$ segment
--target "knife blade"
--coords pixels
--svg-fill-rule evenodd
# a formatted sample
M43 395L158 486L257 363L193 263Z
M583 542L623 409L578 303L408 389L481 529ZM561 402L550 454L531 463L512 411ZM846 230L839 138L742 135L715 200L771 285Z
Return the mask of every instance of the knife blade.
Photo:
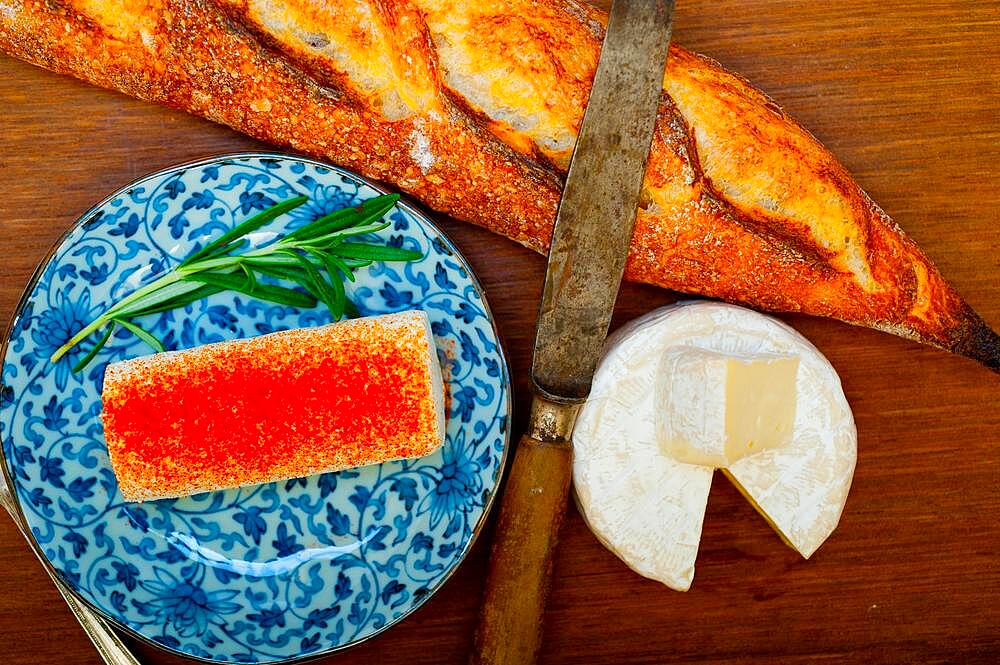
M648 154L658 110L670 36L673 0L614 0L600 58L568 173L554 228L538 318L532 367L533 398L528 430L519 443L503 495L471 662L475 665L526 665L536 661L542 638L542 622L558 532L565 508L572 468L571 432L580 406L587 397L609 325L628 252Z
M614 2L592 89L569 169L554 228L536 332L532 372L534 385L547 395L560 400L581 400L586 397L607 332L631 240L644 169L660 99L671 24L672 2L645 1Z

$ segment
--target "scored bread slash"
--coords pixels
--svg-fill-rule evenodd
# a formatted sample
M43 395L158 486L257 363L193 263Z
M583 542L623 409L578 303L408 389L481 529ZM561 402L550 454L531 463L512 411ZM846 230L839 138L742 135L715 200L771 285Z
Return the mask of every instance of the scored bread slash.
M129 501L152 500L281 480L395 460L426 456L441 447L445 434L444 387L428 316L423 311L408 311L212 344L186 350L161 353L109 364L104 377L102 419L111 462L123 497Z

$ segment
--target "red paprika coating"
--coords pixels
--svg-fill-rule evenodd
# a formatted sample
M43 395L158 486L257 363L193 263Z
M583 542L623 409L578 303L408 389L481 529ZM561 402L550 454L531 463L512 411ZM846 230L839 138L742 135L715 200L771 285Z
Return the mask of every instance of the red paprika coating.
M142 357L109 366L105 379L103 420L111 461L126 499L158 498L288 478L385 461L427 455L439 446L443 435L439 426L443 395L436 395L432 375L437 359L422 313L405 313L220 343L179 352Z

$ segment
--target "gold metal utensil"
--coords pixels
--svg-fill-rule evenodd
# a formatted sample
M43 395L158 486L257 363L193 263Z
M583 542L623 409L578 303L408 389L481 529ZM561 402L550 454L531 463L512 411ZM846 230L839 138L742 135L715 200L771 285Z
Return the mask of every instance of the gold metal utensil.
M42 562L44 568L105 663L109 665L140 665L138 660L104 619L77 599L66 585L41 557L34 545L32 549ZM29 528L14 499L11 481L5 469L0 475L0 501L24 537L32 544L28 531Z

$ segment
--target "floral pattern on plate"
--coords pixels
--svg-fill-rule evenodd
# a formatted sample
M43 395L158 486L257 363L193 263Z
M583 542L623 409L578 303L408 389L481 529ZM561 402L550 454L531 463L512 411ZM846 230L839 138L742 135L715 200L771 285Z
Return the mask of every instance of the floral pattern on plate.
M374 635L413 611L448 578L470 547L490 505L505 458L511 399L506 363L483 294L462 257L434 225L404 203L387 216L393 225L378 235L387 244L421 250L425 257L413 263L376 263L357 272L357 283L346 283L348 294L364 315L418 308L428 312L450 388L446 444L435 455L282 482L140 504L123 502L108 461L100 421L100 388L106 363L148 352L138 339L120 330L83 373L70 372L85 351L79 347L53 365L48 355L108 305L174 265L195 249L259 210L297 194L309 194L311 201L256 233L251 242L261 243L337 208L357 204L381 192L345 171L303 159L258 154L230 156L172 168L128 185L83 216L37 273L18 309L6 340L0 388L0 428L7 471L15 481L17 498L42 554L81 597L119 624L163 647L205 660L221 662L277 662L343 648ZM323 307L304 311L225 292L175 311L149 316L140 322L173 349L330 321Z

